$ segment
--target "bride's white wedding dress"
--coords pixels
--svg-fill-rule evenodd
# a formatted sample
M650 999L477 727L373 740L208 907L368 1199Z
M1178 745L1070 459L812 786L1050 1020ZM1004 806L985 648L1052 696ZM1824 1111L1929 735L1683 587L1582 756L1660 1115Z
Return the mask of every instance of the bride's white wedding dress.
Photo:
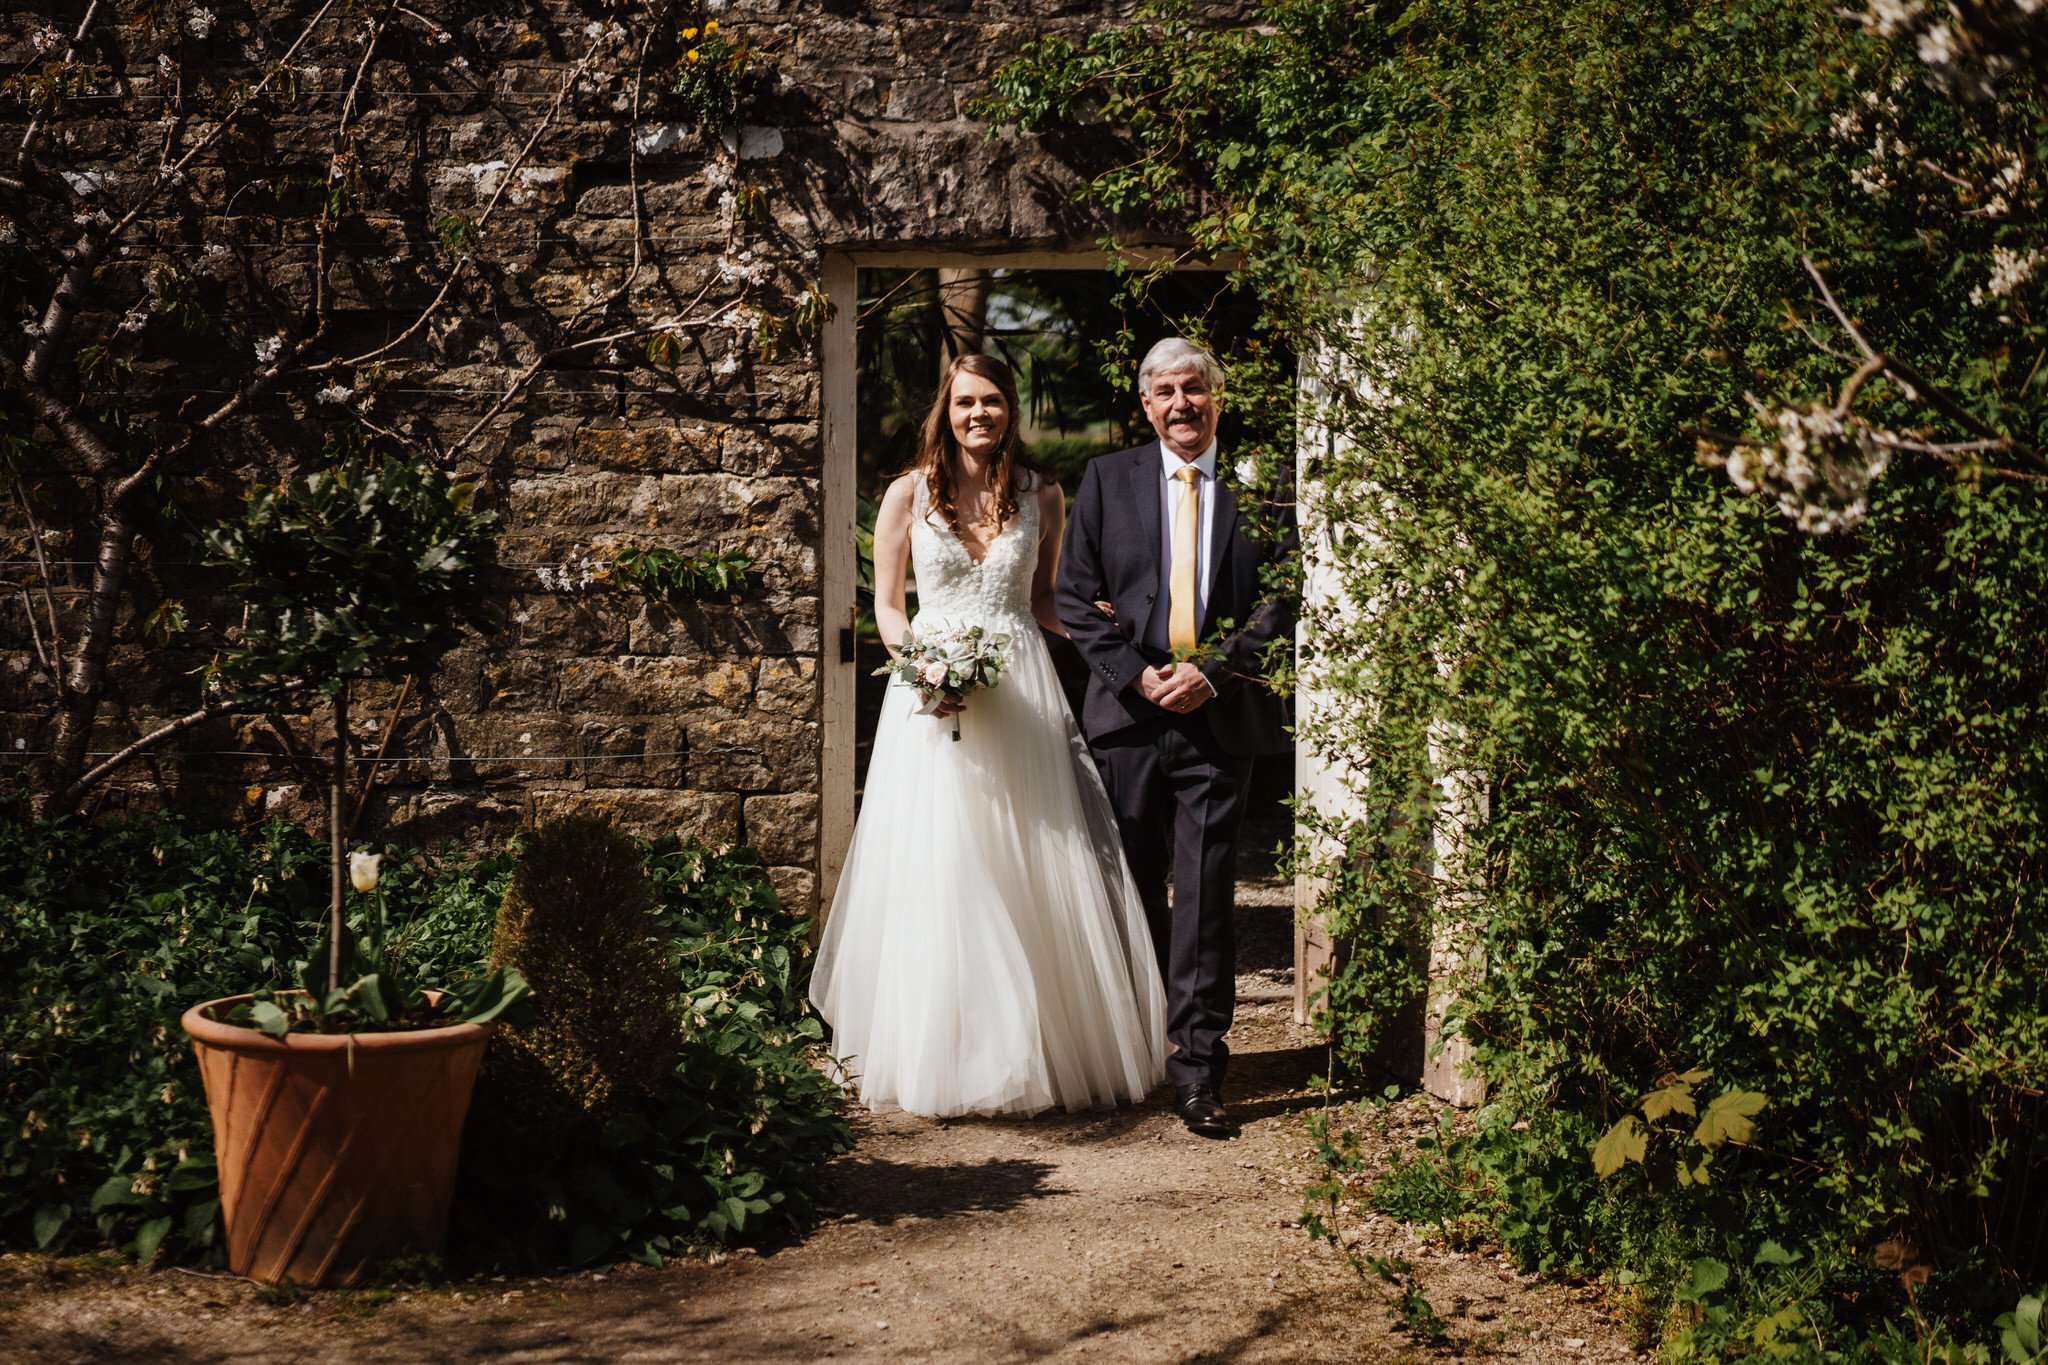
M892 679L881 711L861 812L819 949L810 993L833 1030L832 1046L868 1107L939 1116L1103 1107L1142 1097L1164 1077L1164 999L1154 953L1102 782L1064 698L1029 604L1040 531L1036 497L1028 495L978 564L954 532L931 516L922 477L914 476L911 545L922 622L984 627L1013 636L1009 664L996 686L968 697L955 742L952 721L916 714L917 693Z

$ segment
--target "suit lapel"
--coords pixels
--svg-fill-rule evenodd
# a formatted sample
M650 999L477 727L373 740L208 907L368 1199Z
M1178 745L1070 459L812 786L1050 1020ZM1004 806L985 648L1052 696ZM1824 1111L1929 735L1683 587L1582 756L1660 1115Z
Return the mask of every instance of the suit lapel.
M1135 577L1152 579L1155 602L1149 599L1142 617L1133 621L1132 641L1143 641L1152 609L1164 609L1165 584L1160 578L1160 550L1162 538L1160 483L1161 457L1158 442L1136 448L1125 468L1125 493L1134 531L1127 553L1138 556L1141 570Z
M1217 584L1229 582L1224 568L1232 553L1236 528L1240 518L1237 493L1224 478L1224 467L1219 457L1214 489L1209 570L1204 596L1206 607L1205 616L1212 622L1216 615Z

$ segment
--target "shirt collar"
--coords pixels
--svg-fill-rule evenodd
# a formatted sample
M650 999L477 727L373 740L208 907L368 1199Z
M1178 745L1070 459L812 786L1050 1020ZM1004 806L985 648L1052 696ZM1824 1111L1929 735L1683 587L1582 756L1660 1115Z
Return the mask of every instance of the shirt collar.
M1218 439L1213 438L1205 450L1193 463L1204 479L1215 480L1219 445ZM1170 483L1174 478L1176 472L1185 462L1176 454L1166 447L1163 442L1159 442L1164 476Z

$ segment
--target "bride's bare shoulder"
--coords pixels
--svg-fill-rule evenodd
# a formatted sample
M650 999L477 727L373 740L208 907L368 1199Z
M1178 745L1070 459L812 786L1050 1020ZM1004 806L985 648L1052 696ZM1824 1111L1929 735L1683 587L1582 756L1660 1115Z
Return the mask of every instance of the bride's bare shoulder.
M883 509L895 508L905 511L912 505L919 474L914 470L898 476L889 483L884 492L881 505Z

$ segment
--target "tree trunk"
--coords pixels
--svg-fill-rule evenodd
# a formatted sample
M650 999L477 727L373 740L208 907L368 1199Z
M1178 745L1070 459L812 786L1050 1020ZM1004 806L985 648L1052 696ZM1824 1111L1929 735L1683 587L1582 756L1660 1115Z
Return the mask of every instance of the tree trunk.
M49 797L42 813L46 816L65 814L84 792L74 786L86 768L86 749L105 689L107 661L115 636L135 532L129 509L117 501L104 514L90 595L87 620L77 640L64 685L51 744Z
M985 269L941 268L937 272L937 295L942 331L943 353L938 357L941 368L960 355L980 352L986 334L988 309L993 281L992 271Z

